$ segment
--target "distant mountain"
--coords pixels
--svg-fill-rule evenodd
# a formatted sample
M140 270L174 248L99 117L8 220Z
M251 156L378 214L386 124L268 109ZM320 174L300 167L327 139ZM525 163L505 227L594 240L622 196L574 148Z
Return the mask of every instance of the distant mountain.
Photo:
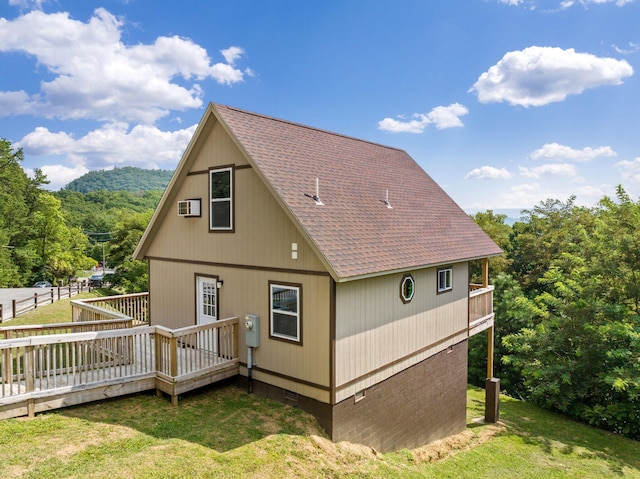
M135 192L155 190L164 190L168 184L173 174L172 170L151 170L128 166L109 170L105 170L91 171L69 183L64 189L84 193L88 193L101 190L112 191L124 191Z

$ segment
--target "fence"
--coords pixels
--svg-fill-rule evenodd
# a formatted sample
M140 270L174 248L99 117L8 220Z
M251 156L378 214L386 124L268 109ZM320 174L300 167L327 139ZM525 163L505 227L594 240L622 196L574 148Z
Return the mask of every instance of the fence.
M60 286L52 288L49 291L37 292L30 296L23 299L16 299L12 300L12 316L8 319L13 319L20 315L30 311L42 305L53 303L54 301L73 296L81 292L90 289L82 283L75 283L64 287ZM0 323L3 323L3 307L0 303Z

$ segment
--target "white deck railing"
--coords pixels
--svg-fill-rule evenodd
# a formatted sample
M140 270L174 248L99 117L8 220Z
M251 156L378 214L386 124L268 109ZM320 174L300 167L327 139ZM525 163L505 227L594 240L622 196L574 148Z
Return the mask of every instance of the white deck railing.
M470 336L478 333L488 328L493 325L494 316L493 305L493 296L494 286L490 285L486 286L470 284L468 316L468 327Z
M31 416L36 412L154 388L172 395L172 403L177 403L177 395L238 373L238 318L230 318L213 323L172 330L159 326L145 326L131 327L133 319L115 310L115 305L132 304L130 297L121 302L118 297L110 297L108 306L74 301L74 318L81 322L39 326L0 328L0 338L8 337L13 339L0 339L0 419L25 415ZM69 332L65 334L52 334L90 327L92 332ZM122 329L98 330L112 327L120 322ZM30 330L34 335L25 336ZM135 305L134 311L142 311ZM100 319L108 316L113 319Z
M130 294L115 296L110 296L80 300L71 301L72 309L72 321L77 322L101 320L127 317L133 319L135 325L149 324L148 309L148 292ZM117 313L114 317L113 313Z

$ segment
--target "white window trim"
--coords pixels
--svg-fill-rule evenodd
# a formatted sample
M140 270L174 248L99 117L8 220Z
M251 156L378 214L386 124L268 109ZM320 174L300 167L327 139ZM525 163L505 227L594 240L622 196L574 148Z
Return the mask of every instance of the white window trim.
M233 167L223 167L209 170L209 231L234 231L234 176ZM230 183L229 188L229 198L212 198L211 185L212 174L224 172L225 171L230 171L229 179ZM217 202L229 202L229 215L230 215L228 227L213 226L213 203Z
M437 270L437 289L438 293L442 293L450 291L453 289L453 267L448 267L446 268L441 268ZM440 278L444 278L444 285L443 285Z
M271 337L293 342L301 343L301 286L270 282L269 287L270 332L269 330L270 336ZM275 310L273 307L273 298L274 288L292 290L296 291L296 313L280 310ZM275 332L274 331L274 313L282 314L296 318L296 337Z

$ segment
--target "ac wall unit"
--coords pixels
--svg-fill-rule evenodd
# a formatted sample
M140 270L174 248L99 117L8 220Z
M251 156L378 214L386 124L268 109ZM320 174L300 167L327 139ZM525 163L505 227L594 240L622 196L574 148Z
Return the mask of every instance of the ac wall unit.
M200 199L191 199L189 200L182 200L178 201L178 216L185 217L197 217L201 216L201 210L200 206L201 202Z

